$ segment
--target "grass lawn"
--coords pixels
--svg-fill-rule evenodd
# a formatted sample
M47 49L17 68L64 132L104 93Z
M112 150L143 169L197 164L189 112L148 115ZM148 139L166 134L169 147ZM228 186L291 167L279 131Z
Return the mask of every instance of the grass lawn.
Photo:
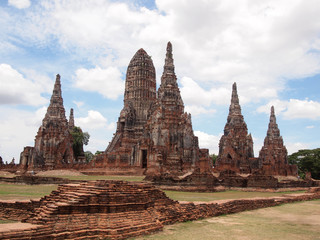
M136 240L148 239L161 240L190 240L196 239L207 240L211 239L228 240L249 240L253 239L260 240L276 239L287 240L297 239L302 240L320 240L320 200L302 202L282 205L280 206L261 209L234 214L216 217L190 222L174 224L175 225L165 226L164 231L156 234L138 238Z
M174 200L185 201L211 201L225 199L234 199L245 198L262 197L279 196L287 192L274 193L258 192L227 191L225 192L203 193L185 192L169 191L165 191L166 195ZM39 198L44 196L50 194L52 190L56 190L58 185L53 184L31 185L18 184L4 183L0 183L0 200L10 200L8 199L25 200L35 198ZM70 176L69 179L82 180L94 180L101 179L135 181L141 181L144 176Z
M1 220L0 218L0 224L14 223L18 222L17 221L9 220Z
M267 197L280 196L287 193L293 193L291 192L247 192L231 190L231 191L220 192L206 193L183 192L171 191L165 191L166 195L170 198L174 200L183 201L191 201L189 202L198 201L202 201L206 202L210 201L228 199L252 198L259 197ZM305 191L296 191L298 192L293 192L296 193L302 193Z
M0 186L0 200L12 200L10 199L19 200L26 200L35 198L39 198L49 194L54 190L56 190L58 185L52 184L33 185L17 184L5 183L1 183Z

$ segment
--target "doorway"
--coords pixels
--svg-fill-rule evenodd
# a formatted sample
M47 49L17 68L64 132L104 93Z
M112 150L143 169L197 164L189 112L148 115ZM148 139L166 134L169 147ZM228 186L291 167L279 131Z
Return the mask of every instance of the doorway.
M142 168L147 168L147 150L141 150L142 152Z

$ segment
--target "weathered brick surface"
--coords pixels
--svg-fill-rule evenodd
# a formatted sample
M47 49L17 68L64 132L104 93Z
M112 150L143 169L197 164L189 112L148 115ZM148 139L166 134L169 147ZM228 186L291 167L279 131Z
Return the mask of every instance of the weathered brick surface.
M264 145L259 154L259 158L254 158L253 149L253 143L251 134L248 135L247 126L242 115L237 91L236 82L233 85L232 95L228 118L224 130L224 134L221 138L219 144L219 154L216 161L214 171L218 173L231 171L237 174L256 174L267 176L297 176L297 166L288 164L287 153L286 147L285 147L277 124L273 105L271 111L270 120L266 137L264 141ZM251 181L251 180L255 178L249 179L249 184L257 184ZM233 181L231 179L227 180L225 181ZM273 184L271 181L269 185Z
M120 113L120 116L117 123L117 130L105 151L105 154L102 154L103 164L106 168L136 166L143 168L141 158L136 146L143 134L143 129L148 117L148 112L156 99L156 75L154 66L151 57L147 54L145 50L141 48L136 53L131 60L127 69L126 78L124 98L124 106ZM99 157L97 160L99 166Z
M34 210L40 206L40 201L34 200L29 200L27 201L17 201L13 202L9 201L0 201L0 218L4 219L17 220L19 221L26 218L30 216Z
M58 74L55 82L53 91L48 109L36 136L35 139L35 143L34 147L25 147L20 158L20 168L26 170L43 169L55 169L63 167L63 166L73 164L74 160L74 155L72 146L73 140L69 130L68 122L65 115L65 109L63 105L62 93L61 88L60 75Z
M199 204L191 203L179 203L168 198L163 192L149 184L129 183L118 181L96 181L87 183L60 185L58 189L39 201L15 203L1 203L0 217L4 218L6 208L15 209L5 218L17 220L22 219L26 222L37 224L30 229L0 232L0 239L119 239L123 239L152 233L163 229L163 225L232 213L266 207L275 206L279 204L316 199L320 198L320 189L315 189L306 194L260 199L226 200L222 202L204 203Z
M156 90L156 84L155 69L151 57L142 49L138 50L131 60L127 69L124 98L124 106L121 112L118 120L116 133L103 154L96 156L91 166L105 168L109 170L120 171L129 167L138 173L143 169L144 173L149 176L167 174L180 175L193 170L198 166L198 162L200 157L198 139L194 134L190 114L184 112L184 105L179 89L175 72L172 50L172 45L169 41L167 45L167 49L163 73L161 79L161 83L157 93ZM206 160L209 164L209 159L208 154L201 160ZM206 165L202 163L202 168Z
M221 138L219 144L219 154L217 159L215 163L215 170L220 171L231 170L237 173L252 173L252 168L257 166L252 166L250 159L254 157L253 148L253 142L251 134L248 134L247 126L245 122L242 114L238 96L236 83L233 83L231 103L229 109L229 113L226 124L224 130L224 134Z
M260 174L267 175L298 176L298 170L296 165L289 165L288 161L287 150L283 143L283 139L281 135L280 136L280 131L276 122L276 118L273 105L271 108L270 120L267 132L267 135L264 140L264 144L259 154L259 158L263 167L259 170Z
M138 150L142 155L142 160L146 160L147 176L168 174L177 176L182 175L187 172L194 170L199 160L199 151L198 138L194 135L191 120L191 115L184 111L184 105L177 82L172 51L172 45L169 41L167 45L167 49L163 73L161 79L161 83L157 93L158 97L150 112L150 115L145 126L144 136L139 143ZM209 162L207 153L207 161Z

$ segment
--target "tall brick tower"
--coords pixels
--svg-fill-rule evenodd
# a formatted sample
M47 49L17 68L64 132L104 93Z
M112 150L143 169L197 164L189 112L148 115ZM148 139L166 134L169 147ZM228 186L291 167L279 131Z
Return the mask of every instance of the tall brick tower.
M283 143L283 139L281 135L280 136L280 131L276 122L276 118L273 105L271 109L270 119L267 132L267 135L264 140L264 144L260 151L259 155L259 159L262 164L262 170L261 170L264 175L280 175L285 176L290 175L297 176L297 167L294 165L289 165L287 157L287 150Z
M74 161L74 156L72 146L73 141L68 126L68 122L65 115L65 109L63 105L62 93L61 88L60 75L58 74L55 82L53 91L48 109L36 136L35 139L35 143L34 147L26 147L22 153L20 162L24 168L33 169L52 169L59 168L67 164L72 164Z
M145 50L141 48L136 53L131 60L127 69L124 96L124 105L117 123L117 129L112 140L105 151L107 155L107 165L109 163L117 166L128 165L134 166L140 164L137 160L137 153L134 147L143 134L143 128L147 121L148 115L152 106L156 99L156 80L155 69L151 57L147 54Z
M175 72L172 51L172 44L168 42L166 51L166 55L163 74L161 78L161 84L158 90L158 98L146 126L145 137L139 144L139 151L142 164L147 170L147 175L154 175L166 173L177 174L192 170L199 158L199 153L198 138L194 136L191 120L191 115L184 112L184 105L180 93Z
M224 130L224 134L221 138L219 144L219 154L215 164L215 168L220 171L227 170L231 170L238 173L251 173L250 161L249 159L254 157L253 148L253 143L251 134L248 134L247 126L241 113L241 109L237 92L237 86L235 82L232 88L232 92L231 103L229 109L229 113L226 124Z

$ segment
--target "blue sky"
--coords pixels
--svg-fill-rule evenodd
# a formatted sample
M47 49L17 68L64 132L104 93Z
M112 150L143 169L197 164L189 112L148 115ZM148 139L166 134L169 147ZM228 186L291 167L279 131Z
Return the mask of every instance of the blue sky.
M116 122L123 105L123 94L126 69L132 57L138 49L144 48L152 57L156 70L158 86L162 72L167 41L172 41L177 76L186 111L192 114L193 129L199 138L200 146L209 149L211 153L218 154L218 143L226 122L231 95L232 82L237 82L242 113L254 140L255 157L259 154L268 126L270 107L274 105L280 131L289 153L302 149L320 147L320 5L318 0L237 0L198 0L158 0L154 1L142 0L131 1L101 0L44 0L40 1L26 0L0 0L0 154L6 162L18 158L24 146L33 145L35 136L48 106L56 74L61 74L63 99L68 118L70 108L74 108L76 124L92 136L86 149L93 152L106 148L116 128Z

